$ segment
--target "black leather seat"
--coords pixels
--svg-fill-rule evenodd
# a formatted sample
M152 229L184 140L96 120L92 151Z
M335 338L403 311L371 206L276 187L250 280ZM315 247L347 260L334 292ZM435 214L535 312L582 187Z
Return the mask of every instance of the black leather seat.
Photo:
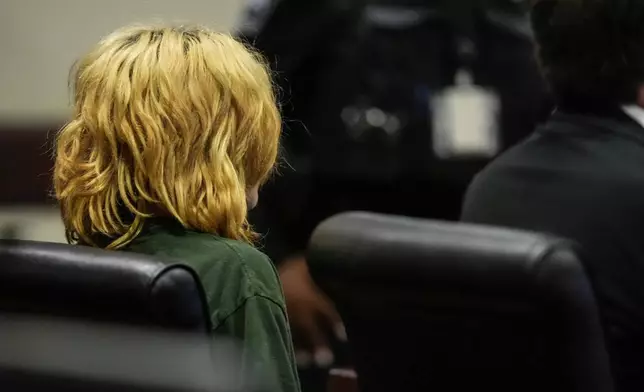
M389 391L552 391L603 392L612 390L612 382L599 319L592 291L571 242L542 235L505 229L362 213L346 213L323 222L314 232L307 257L313 277L335 302L345 322L362 392Z
M0 240L0 313L13 313L67 317L108 323L157 327L180 331L206 333L210 331L210 320L204 293L196 273L187 266L179 264L169 264L148 256L124 252L108 251L86 247L61 244L8 240Z

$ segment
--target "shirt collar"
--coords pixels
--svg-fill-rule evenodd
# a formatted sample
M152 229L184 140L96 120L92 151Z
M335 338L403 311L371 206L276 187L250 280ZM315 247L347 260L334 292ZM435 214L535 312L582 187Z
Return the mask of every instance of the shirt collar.
M643 108L638 105L632 104L634 105L626 105L622 106L622 109L627 115L641 126L644 127L644 108Z
M549 121L541 129L544 131L569 131L570 127L582 129L586 132L594 130L597 131L614 133L638 142L640 144L644 146L644 108L634 105L627 105L622 107L616 106L616 110L610 110L610 106L605 106L594 113L556 110L551 116ZM566 125L561 127L555 124Z

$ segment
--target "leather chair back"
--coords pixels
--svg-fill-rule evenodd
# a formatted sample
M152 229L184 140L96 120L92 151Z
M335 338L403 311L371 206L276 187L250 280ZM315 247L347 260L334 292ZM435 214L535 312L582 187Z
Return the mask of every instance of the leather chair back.
M210 320L206 299L197 275L190 267L177 263L168 263L145 255L61 244L10 240L0 240L0 313L14 313L32 315L66 317L107 323L157 327L180 331L205 333L210 331Z
M345 323L362 392L391 391L548 391L603 392L612 390L612 382L595 299L573 245L567 241L542 235L506 229L361 213L346 213L331 218L320 225L312 237L307 257L313 277L334 301Z

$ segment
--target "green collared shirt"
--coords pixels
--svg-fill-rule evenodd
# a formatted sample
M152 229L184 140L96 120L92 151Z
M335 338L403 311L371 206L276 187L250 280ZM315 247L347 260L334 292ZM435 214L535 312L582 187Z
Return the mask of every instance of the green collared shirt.
M283 292L276 269L268 257L248 244L186 229L177 222L169 219L155 219L148 223L142 233L124 250L153 255L165 259L179 261L192 267L199 275L207 297L214 334L223 334L238 339L243 346L242 372L255 374L259 372L268 383L267 390L279 392L300 392L300 387L293 352L293 345L288 323Z

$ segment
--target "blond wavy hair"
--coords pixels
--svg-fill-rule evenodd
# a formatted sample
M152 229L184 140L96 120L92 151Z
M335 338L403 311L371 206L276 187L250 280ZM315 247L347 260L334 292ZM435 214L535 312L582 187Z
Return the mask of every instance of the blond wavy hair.
M186 228L252 243L255 236L247 220L247 191L265 182L273 168L278 154L281 122L274 88L268 68L261 56L229 35L198 27L171 27L137 26L119 30L106 37L72 69L74 104L73 119L58 133L55 150L54 186L56 198L60 204L68 242L118 249L124 247L140 234L145 220L156 215L172 216ZM97 245L96 237L109 239L108 245Z

